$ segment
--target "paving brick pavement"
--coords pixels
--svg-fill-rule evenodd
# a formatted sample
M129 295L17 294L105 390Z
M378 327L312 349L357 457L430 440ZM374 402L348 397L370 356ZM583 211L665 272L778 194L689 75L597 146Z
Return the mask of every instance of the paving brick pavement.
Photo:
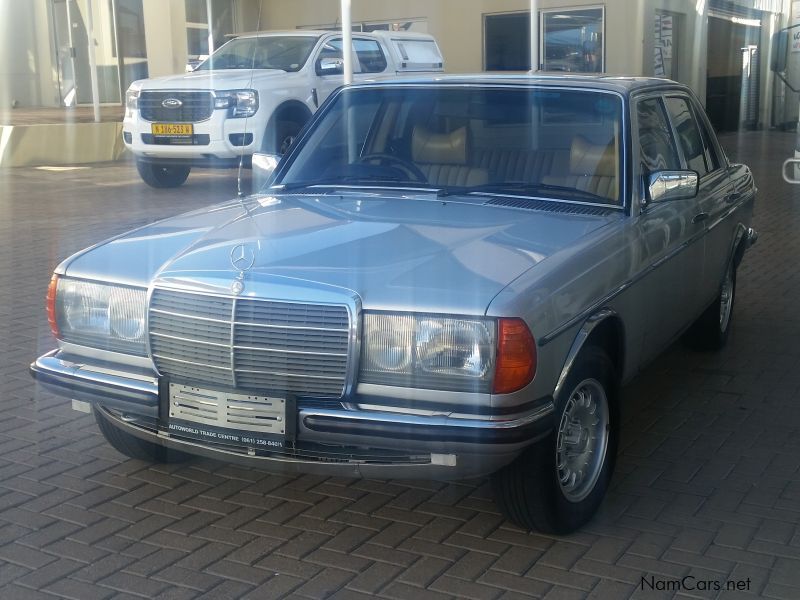
M69 253L134 226L233 195L236 183L230 172L197 173L179 190L157 191L142 185L130 163L63 171L32 169L0 170L0 598L364 598L376 596L393 599L499 598L800 598L800 362L800 268L800 190L783 183L778 176L781 160L792 152L794 134L757 132L723 138L730 155L753 166L760 190L755 223L762 236L739 270L734 326L728 347L720 354L698 354L676 344L624 390L624 421L618 466L609 495L596 518L580 532L562 539L526 533L504 521L492 503L488 482L384 482L310 476L278 476L204 459L177 466L152 465L124 458L104 442L91 417L71 410L68 402L36 388L27 371L30 360L53 346L42 305L51 268ZM748 592L650 590L641 578L655 582L688 576L694 581L751 581Z

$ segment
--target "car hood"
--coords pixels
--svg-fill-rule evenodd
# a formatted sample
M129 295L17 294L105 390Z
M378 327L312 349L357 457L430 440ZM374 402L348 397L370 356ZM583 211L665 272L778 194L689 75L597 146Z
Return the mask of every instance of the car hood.
M564 214L481 205L486 199L467 202L437 200L433 194L419 197L354 194L331 195L306 195L258 196L175 217L139 229L93 247L64 262L60 270L70 276L140 286L168 282L203 288L209 281L224 282L226 291L240 273L231 260L244 252L253 259L238 266L246 269L242 276L246 291L250 282L274 283L273 288L315 285L359 295L364 308L397 309L482 315L494 296L515 279L551 255L619 216Z
M262 69L221 69L210 71L198 71L184 74L167 76L139 81L133 84L143 90L162 90L201 89L206 90L223 89L260 88L260 82L288 75L284 70Z

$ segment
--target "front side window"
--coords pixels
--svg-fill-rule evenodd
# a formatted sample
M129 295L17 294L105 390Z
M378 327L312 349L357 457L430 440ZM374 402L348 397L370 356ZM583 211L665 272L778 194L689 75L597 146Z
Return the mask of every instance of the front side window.
M597 73L604 72L604 8L588 8L586 9L574 9L543 11L541 24L543 53L541 60L545 71L554 71L588 73Z
M263 37L251 37L234 39L223 46L204 62L198 66L196 70L246 69L274 69L292 72L300 70L307 60L317 40L315 36L267 36Z
M301 187L305 185L376 185L432 188L455 193L503 193L540 196L621 206L622 100L614 94L556 89L479 89L471 87L422 87L414 88L357 88L341 91L288 165L277 184Z

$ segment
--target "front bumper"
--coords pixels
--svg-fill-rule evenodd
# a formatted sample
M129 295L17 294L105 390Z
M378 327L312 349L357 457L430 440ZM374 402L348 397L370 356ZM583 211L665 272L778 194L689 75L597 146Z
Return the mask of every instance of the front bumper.
M100 363L92 363L53 351L37 359L31 366L31 373L44 387L58 394L92 404L118 427L139 438L190 453L279 471L362 477L393 478L433 477L451 479L479 476L493 472L513 460L525 447L547 435L553 429L553 399L545 398L523 413L499 417L454 418L443 414L410 414L372 410L358 410L299 407L296 417L296 449L256 452L251 448L209 443L177 437L160 426L161 403L158 378L149 374Z
M224 166L235 163L242 156L251 156L262 144L264 130L266 125L263 110L258 111L255 116L248 118L228 118L226 110L219 109L214 111L209 119L192 123L194 134L192 143L170 145L157 143L152 135L152 122L143 120L137 111L131 116L126 116L123 121L123 141L127 149L133 153L138 159L153 162L167 162L171 164L217 165Z

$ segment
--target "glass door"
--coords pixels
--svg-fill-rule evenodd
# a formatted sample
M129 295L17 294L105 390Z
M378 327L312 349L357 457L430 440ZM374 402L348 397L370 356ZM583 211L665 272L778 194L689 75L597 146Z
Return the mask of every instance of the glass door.
M148 77L142 0L52 0L54 41L57 52L57 63L61 103L65 106L92 104L90 61L89 63L90 9L94 31L93 36L100 104L121 104L126 89L132 81Z

